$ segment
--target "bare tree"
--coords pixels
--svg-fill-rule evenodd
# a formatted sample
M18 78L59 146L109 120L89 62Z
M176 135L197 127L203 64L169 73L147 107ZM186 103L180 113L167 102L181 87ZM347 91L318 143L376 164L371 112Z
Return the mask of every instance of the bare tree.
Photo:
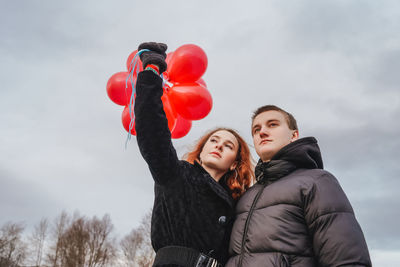
M115 240L112 236L113 226L109 215L104 215L102 219L95 217L88 219L76 212L71 219L64 211L56 220L54 225L52 246L50 246L50 253L48 253L48 263L54 267L96 267L111 266L116 254Z
M110 236L112 232L113 228L111 221L110 216L106 214L101 220L96 217L93 217L92 220L88 221L86 225L86 228L89 235L88 246L88 255L87 266L90 267L105 266L112 261L116 254L115 244L115 240Z
M69 267L85 267L85 259L88 252L88 248L89 234L86 229L85 224L85 218L81 217L73 221L66 231L64 233L61 238L61 249L60 249L62 261L62 266Z
M3 225L0 229L0 267L7 266L17 266L23 262L25 258L27 253L26 244L22 240L21 235L25 227L21 224L8 222Z
M32 233L29 237L29 246L31 249L31 263L35 265L36 266L41 266L42 263L43 253L45 243L48 232L48 228L49 224L47 219L43 218L42 218L40 222L36 225L35 224L34 229Z
M139 227L139 231L143 233L143 240L142 244L140 248L140 251L138 259L139 266L147 267L151 267L154 261L155 255L155 253L151 243L151 219L152 211L149 211L143 218Z
M107 214L100 219L95 216L90 220L76 212L72 217L64 211L50 225L48 220L44 218L36 225L27 240L30 243L24 243L22 239L22 234L24 230L24 225L9 222L0 228L0 267L15 267L31 265L37 267L41 266L62 267L96 267L115 266L144 267L151 266L154 260L155 254L151 245L150 233L151 221L151 211L144 216L139 226L133 230L120 241L120 250L117 251L115 238L113 235L113 226L110 216ZM24 261L27 259L27 247L31 248L28 261Z
M138 229L134 229L120 241L120 246L123 254L125 258L125 261L128 267L136 267L136 255L140 247L143 242L143 235Z
M62 237L67 228L69 224L70 219L68 215L65 211L61 211L63 212L54 220L51 233L52 244L50 246L47 255L47 262L50 266L57 267L61 266L61 259L60 255L61 243Z
M143 217L141 222L138 228L134 229L126 236L121 240L120 245L122 251L124 255L127 266L132 267L140 266L143 267L152 266L153 260L154 262L155 253L152 247L151 242L150 232L151 226L151 210Z

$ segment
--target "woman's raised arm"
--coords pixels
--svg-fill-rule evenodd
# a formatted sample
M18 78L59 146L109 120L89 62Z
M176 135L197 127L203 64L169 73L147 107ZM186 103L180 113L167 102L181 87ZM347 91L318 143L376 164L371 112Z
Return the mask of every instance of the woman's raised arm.
M179 176L180 163L175 150L172 144L171 137L166 116L163 107L161 97L163 93L162 84L162 79L151 70L146 70L139 73L136 86L136 97L134 110L135 112L135 118L137 141L141 154L148 164L152 175L156 183L163 184L171 182Z

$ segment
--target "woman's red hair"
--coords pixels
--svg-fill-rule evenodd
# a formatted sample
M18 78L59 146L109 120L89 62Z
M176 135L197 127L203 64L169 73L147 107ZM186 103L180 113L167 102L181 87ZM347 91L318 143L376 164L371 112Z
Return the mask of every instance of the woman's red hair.
M193 164L196 161L200 162L200 154L205 144L212 134L218 131L224 130L229 132L235 136L239 144L239 146L236 159L237 163L235 170L229 172L225 179L227 186L231 189L233 198L238 199L251 185L254 180L253 162L248 145L244 140L235 130L228 128L224 128L220 127L213 130L207 133L201 137L195 146L194 150L190 152L185 155L185 160Z

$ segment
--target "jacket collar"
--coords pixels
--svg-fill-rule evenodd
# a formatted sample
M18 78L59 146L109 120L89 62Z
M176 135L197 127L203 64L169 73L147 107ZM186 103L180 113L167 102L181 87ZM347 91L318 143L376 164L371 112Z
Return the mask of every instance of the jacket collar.
M257 182L261 184L269 184L289 174L296 169L296 166L292 163L288 161L282 160L272 160L268 162L262 162L261 159L260 159L256 167L255 172Z
M255 175L258 182L264 184L269 184L285 176L299 168L313 169L318 168L323 168L323 165L321 156L317 141L314 137L305 137L297 140L287 145L277 152L269 162L262 162L260 158L255 170Z
M220 184L224 182L225 180L225 175L221 177L221 178L220 183L218 182L214 180L208 172L196 161L195 160L194 164L201 172L204 178L204 180L208 187L217 195L233 208L234 206L234 200L228 191Z

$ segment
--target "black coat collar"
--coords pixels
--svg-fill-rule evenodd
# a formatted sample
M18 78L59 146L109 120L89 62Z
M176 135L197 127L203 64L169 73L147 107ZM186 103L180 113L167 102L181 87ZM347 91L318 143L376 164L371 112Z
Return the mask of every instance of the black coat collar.
M224 181L225 176L221 177L222 181L218 182L214 180L208 172L196 161L195 161L194 165L198 168L202 175L204 179L204 181L210 189L228 204L229 204L229 206L233 208L234 206L234 200L232 196L231 197L231 192L228 192L220 183L223 183Z

